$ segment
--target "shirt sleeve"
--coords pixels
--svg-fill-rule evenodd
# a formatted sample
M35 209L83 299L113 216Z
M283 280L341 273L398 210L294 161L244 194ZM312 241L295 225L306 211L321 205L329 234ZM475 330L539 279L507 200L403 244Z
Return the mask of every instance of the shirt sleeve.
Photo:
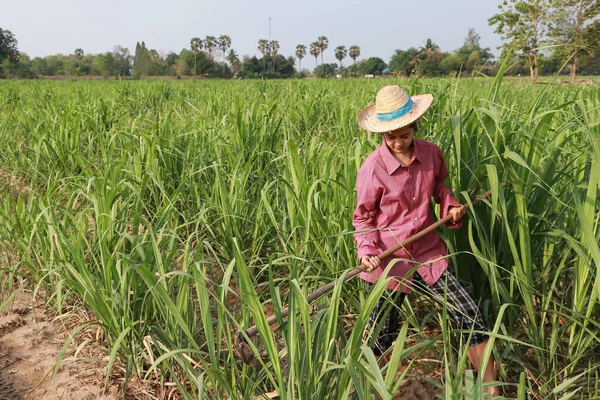
M355 228L354 236L359 260L366 255L377 255L382 251L379 246L380 236L379 232L376 228L376 219L378 211L380 199L382 195L382 190L376 188L373 184L372 177L367 168L361 168L358 173L357 178L357 206L353 216L353 225Z
M452 196L452 192L444 183L445 179L449 176L445 161L441 152L440 148L436 146L438 160L436 160L439 167L435 174L434 193L434 199L436 203L440 204L441 212L441 218L443 218L447 215L450 208L460 206L460 203ZM451 221L445 224L446 227L452 229L459 229L462 225L462 221L455 222Z

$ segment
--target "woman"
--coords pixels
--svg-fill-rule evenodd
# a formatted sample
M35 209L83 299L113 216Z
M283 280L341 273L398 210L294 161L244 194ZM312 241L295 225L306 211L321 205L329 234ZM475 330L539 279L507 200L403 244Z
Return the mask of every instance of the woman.
M373 347L374 354L381 355L392 345L398 334L398 311L406 294L410 292L413 285L420 287L426 293L439 302L446 300L449 312L459 328L467 331L474 329L474 334L465 333L464 338L471 341L468 356L475 370L479 370L487 342L486 327L476 301L465 285L448 266L447 250L441 238L434 232L396 252L393 256L380 261L376 255L429 226L434 222L429 210L431 197L441 206L441 218L452 214L452 221L446 225L450 228L460 228L465 209L452 197L452 193L444 183L448 173L441 151L434 143L414 138L416 123L432 104L433 96L428 94L411 97L397 86L386 86L377 93L376 103L362 110L358 119L359 126L367 131L383 134L383 143L365 161L358 172L357 181L358 201L353 220L358 254L364 272L360 275L368 291L393 259L394 263L387 275L392 278L387 286L387 293L379 301L370 318L370 324L381 323L382 327ZM485 370L483 382L495 381L495 362L490 358ZM396 307L385 307L389 295L395 299ZM499 388L490 386L485 389L494 394L499 394Z

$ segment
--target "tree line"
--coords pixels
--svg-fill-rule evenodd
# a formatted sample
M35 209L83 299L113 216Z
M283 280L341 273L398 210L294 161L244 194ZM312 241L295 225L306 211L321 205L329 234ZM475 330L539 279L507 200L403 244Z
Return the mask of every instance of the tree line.
M422 47L414 47L404 50L396 50L387 63L378 56L360 60L361 48L356 45L338 45L333 51L338 63L324 63L323 55L329 47L329 38L320 35L310 45L298 44L294 54L287 57L281 54L279 40L260 39L256 45L261 57L246 55L242 57L232 48L232 39L227 35L191 38L189 48L163 54L146 46L145 42L138 42L133 55L126 47L115 46L112 52L89 54L79 47L67 56L61 54L31 58L17 49L17 40L11 32L0 28L0 77L34 78L40 76L114 76L139 78L145 76L271 78L303 77L311 74L317 77L353 77L367 75L426 76L495 75L503 58L511 61L507 75L530 75L533 82L541 75L549 75L561 72L575 78L577 74L594 75L600 72L600 23L597 19L600 12L600 0L505 0L499 7L499 12L487 21L505 41L500 59L495 59L490 49L481 47L480 37L474 29L469 29L462 47L446 53L431 39L427 39ZM302 68L302 61L308 54L315 58L314 69ZM348 56L353 63L343 64Z
M520 57L532 80L536 81L540 73L548 72L548 69L567 69L574 81L579 67L584 74L594 74L599 71L597 58L600 48L600 22L598 18L600 11L600 0L504 0L499 6L499 12L487 20L506 43L502 48L502 58Z

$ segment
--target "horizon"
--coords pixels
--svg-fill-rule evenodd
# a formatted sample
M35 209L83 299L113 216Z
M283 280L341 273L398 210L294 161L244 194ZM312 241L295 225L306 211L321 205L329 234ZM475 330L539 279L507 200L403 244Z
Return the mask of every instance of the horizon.
M18 49L32 58L73 54L76 48L82 48L85 54L111 53L116 45L126 48L134 55L136 43L144 42L149 49L155 49L162 57L171 52L179 54L184 48L189 50L191 37L199 37L227 35L232 39L231 47L242 57L262 56L257 48L259 39L278 40L281 46L279 54L295 57L295 48L299 43L308 46L320 36L329 38L329 46L322 57L325 63L339 63L334 54L335 47L358 45L362 51L358 61L377 56L388 63L396 50L406 50L412 47L422 47L428 38L433 40L443 52L451 53L461 47L469 29L473 28L480 36L480 47L489 49L496 58L502 43L499 35L494 34L487 21L497 10L498 4L482 4L475 0L458 0L450 5L440 0L424 0L421 8L415 4L399 4L384 0L376 10L363 6L358 0L350 0L340 9L335 3L310 0L303 2L303 6L277 3L269 0L250 5L238 0L215 4L187 4L182 0L176 0L170 4L170 9L189 9L185 16L175 13L164 13L164 4L152 0L143 4L138 0L132 0L127 3L107 0L102 7L79 3L75 0L59 0L51 5L37 0L32 3L12 3L4 7L0 20L0 27L13 33L18 43ZM410 15L423 14L426 7L431 24L421 25L414 17L396 25L387 23L393 21L393 14L402 11ZM360 16L354 12L352 5L361 10ZM452 24L439 24L450 17ZM305 27L308 22L311 26L310 35ZM389 11L380 16L380 8ZM37 12L31 15L32 5ZM236 9L234 14L224 12ZM168 36L163 32L176 32ZM308 53L304 60L312 58ZM394 41L385 38L396 37Z

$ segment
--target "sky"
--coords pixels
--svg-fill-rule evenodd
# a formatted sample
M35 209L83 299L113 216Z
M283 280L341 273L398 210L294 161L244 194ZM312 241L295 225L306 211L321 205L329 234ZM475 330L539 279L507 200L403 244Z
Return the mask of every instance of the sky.
M494 55L498 56L501 39L488 24L487 20L497 12L501 0L384 0L372 1L348 0L344 1L316 0L289 1L263 0L246 1L238 0L187 1L183 0L99 0L95 1L73 0L30 0L24 1L0 0L0 28L11 31L18 41L18 49L33 58L56 54L72 54L77 47L93 54L110 51L117 45L128 48L133 55L138 41L164 55L171 51L178 53L184 48L189 48L192 37L229 35L237 55L262 56L257 48L259 39L279 40L280 46L279 53L285 56L294 55L297 44L310 45L319 35L329 38L329 46L324 53L324 62L337 62L334 56L335 47L357 45L362 49L359 60L378 56L388 63L396 49L406 50L411 47L422 47L429 37L444 51L450 52L462 46L469 28L474 28L481 38L481 47L489 47ZM313 67L314 58L308 54L302 65Z

